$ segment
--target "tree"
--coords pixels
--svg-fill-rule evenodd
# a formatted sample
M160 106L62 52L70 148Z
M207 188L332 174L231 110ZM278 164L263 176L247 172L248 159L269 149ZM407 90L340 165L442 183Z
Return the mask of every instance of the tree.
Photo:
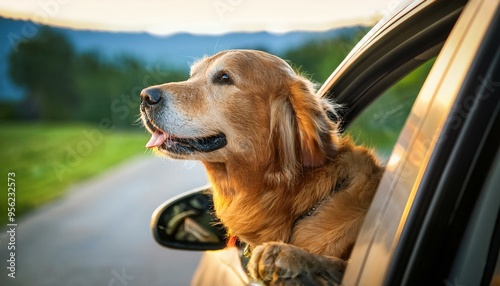
M18 44L17 50L13 50L9 56L9 75L14 83L26 90L26 100L24 104L28 107L34 107L41 119L55 120L72 119L78 117L79 96L75 84L73 72L74 57L75 55L73 47L63 34L57 32L47 27L42 27L36 36L30 40Z

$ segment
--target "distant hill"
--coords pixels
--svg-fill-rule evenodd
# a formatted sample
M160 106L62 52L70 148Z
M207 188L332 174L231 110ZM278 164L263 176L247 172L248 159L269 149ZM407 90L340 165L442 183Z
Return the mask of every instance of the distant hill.
M187 34L183 33L170 36L159 37L144 33L135 34L79 31L67 30L63 31L75 45L77 51L97 49L107 57L112 57L122 53L130 54L144 60L148 65L160 62L170 64L175 68L189 70L189 64L201 57L214 54L221 50L234 49L249 49L256 48L265 50L278 55L284 54L288 49L295 48L307 42L335 37L342 33L349 33L351 29L347 29L335 30L320 33L302 32L294 32L278 35L265 32L253 33L234 33L217 36Z
M352 27L320 32L306 32L300 31L281 34L273 34L265 32L251 33L231 33L218 36L196 35L184 33L160 37L145 33L118 33L74 30L59 28L54 28L67 36L74 46L77 52L95 51L107 59L123 55L130 55L140 60L146 65L154 66L158 64L167 65L178 70L188 70L191 63L205 55L211 55L222 50L243 48L248 49L256 48L268 51L277 55L283 55L289 49L296 48L309 42L330 39L341 35L354 33L359 27ZM13 49L12 39L23 35L23 29L31 23L23 21L16 21L0 17L0 101L20 99L22 92L12 84L7 74L8 64L8 55Z

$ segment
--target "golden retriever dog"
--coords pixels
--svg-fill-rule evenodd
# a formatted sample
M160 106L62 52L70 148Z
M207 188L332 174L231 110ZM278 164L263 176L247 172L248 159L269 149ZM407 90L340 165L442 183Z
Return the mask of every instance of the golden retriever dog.
M249 50L229 50L203 59L192 65L189 80L148 87L142 91L141 114L144 125L152 135L146 147L155 149L162 154L175 159L200 160L206 169L212 186L215 212L230 233L251 246L252 256L247 268L252 277L270 285L314 285L338 282L379 182L383 169L370 150L353 144L350 139L339 137L335 105L315 95L313 84L295 72L284 60L264 52Z

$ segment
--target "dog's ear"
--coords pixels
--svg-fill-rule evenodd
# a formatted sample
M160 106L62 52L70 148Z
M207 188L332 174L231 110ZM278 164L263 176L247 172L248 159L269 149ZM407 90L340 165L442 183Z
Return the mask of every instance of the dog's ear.
M271 155L269 169L266 176L269 182L292 182L300 166L300 150L299 135L297 131L297 120L292 106L288 98L288 94L283 94L275 98L271 103L271 135L270 148L272 151Z
M335 114L335 118L338 119L335 107L315 95L312 83L298 76L290 82L286 90L271 103L271 117L272 141L274 151L269 175L280 180L293 180L297 171L303 167L314 167L322 165L335 151L335 144L336 136L332 136L337 132L337 123L330 119L328 114Z
M306 167L315 167L323 164L327 158L333 154L335 147L332 135L337 132L335 123L327 116L328 112L335 112L334 107L330 108L329 104L316 96L314 90L312 83L305 79L298 77L291 82L290 87L290 94L289 99L294 111L297 123L297 128L299 137L302 165Z

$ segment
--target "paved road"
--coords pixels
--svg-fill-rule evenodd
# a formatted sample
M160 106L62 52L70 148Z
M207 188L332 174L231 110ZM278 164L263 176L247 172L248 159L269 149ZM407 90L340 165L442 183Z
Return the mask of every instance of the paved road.
M16 279L7 278L7 230L3 228L0 234L0 285L105 285L122 286L145 285L188 285L202 253L171 250L161 247L154 242L149 227L150 217L155 208L166 199L193 188L206 184L206 176L203 168L199 163L174 161L149 156L136 158L92 180L74 187L66 198L39 210L19 221L16 233Z

